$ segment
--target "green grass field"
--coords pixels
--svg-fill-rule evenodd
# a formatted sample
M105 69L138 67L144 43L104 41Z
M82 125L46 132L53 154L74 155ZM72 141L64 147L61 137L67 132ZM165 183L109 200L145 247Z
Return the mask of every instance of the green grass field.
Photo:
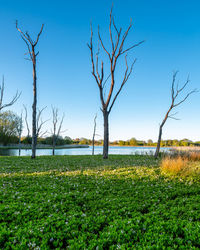
M161 174L159 166L160 162L149 156L110 156L108 160L102 160L100 156L44 156L32 160L28 157L0 157L0 249L125 249L200 249L200 183L196 180L167 177Z

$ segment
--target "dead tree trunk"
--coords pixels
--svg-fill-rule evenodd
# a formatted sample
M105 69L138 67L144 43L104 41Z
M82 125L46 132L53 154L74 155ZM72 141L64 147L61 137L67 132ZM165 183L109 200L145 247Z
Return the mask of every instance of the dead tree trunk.
M38 56L39 52L37 52L36 53L35 48L39 40L41 34L43 30L44 25L42 25L41 29L37 36L36 41L33 41L28 32L23 32L18 28L18 24L16 20L16 27L17 29L20 33L22 38L26 44L28 48L28 53L29 57L28 60L32 61L33 69L33 96L32 115L32 154L31 158L35 158L36 156L37 137L37 129L36 125L37 115L37 85L36 66L36 57Z
M27 108L24 104L23 106L25 111L25 120L27 131L27 138L30 138L30 131L28 121L28 115Z
M157 145L155 154L155 158L157 158L159 154L160 150L160 147L162 135L162 126L160 125L159 129L159 133Z
M23 125L22 112L21 115L18 126L17 130L18 132L19 142L18 140L19 150L19 157L21 154L21 137L22 133Z
M36 82L37 84L36 69L36 58L34 54L33 59L33 97L32 114L32 158L35 158L36 156L37 137L37 132L36 134L37 129L36 125L37 107L37 87Z
M59 120L58 113L58 109L54 107L52 107L53 121L53 128L52 143L52 154L54 157L55 153L55 147L57 142L58 136L59 138L60 133L62 133L61 130L64 118L64 113L63 115L59 125L58 130L57 129L58 122Z
M104 122L104 141L103 154L103 158L106 159L108 158L109 141L109 124L108 119L109 113L106 111L103 112Z
M88 46L90 50L90 54L92 66L92 74L94 77L96 82L99 89L101 104L101 109L103 114L104 120L104 135L103 154L103 158L106 159L108 158L109 134L109 115L114 104L125 83L126 83L130 76L132 71L135 60L134 61L129 69L127 61L127 52L132 49L144 42L144 41L138 43L126 49L123 48L125 41L130 30L132 26L131 21L129 26L122 36L122 28L118 29L115 24L114 19L112 15L112 9L111 7L110 18L109 29L111 48L112 48L110 52L107 50L102 40L99 27L98 28L98 39L102 49L108 57L109 61L109 73L108 77L104 80L104 63L105 62L101 61L101 72L99 72L99 58L100 48L98 48L96 55L96 62L94 58L93 41L93 37L92 24L91 27L91 35L90 42ZM125 62L126 68L124 74L123 79L119 88L113 96L113 92L115 88L115 72L117 63L119 58L125 53ZM107 97L105 97L105 86L110 77L110 86ZM115 42L113 39L113 30L115 31L116 37Z
M96 128L96 121L97 115L96 113L94 120L94 128L92 142L92 155L94 155L94 146L95 142Z
M175 87L176 78L178 71L176 71L173 75L173 77L171 89L171 104L161 124L159 128L159 134L158 138L157 145L154 157L156 158L159 156L161 140L162 136L162 131L163 127L167 120L169 118L173 119L178 120L178 119L174 117L177 113L177 112L170 115L171 110L178 106L182 103L193 93L197 92L197 90L193 90L188 93L181 101L176 102L177 99L181 93L185 88L189 82L189 79L186 80L186 81L180 89L177 83L176 90Z

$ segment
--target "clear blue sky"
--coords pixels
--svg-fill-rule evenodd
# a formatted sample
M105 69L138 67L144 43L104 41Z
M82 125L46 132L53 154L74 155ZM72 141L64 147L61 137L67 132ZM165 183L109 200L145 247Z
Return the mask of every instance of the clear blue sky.
M110 140L135 138L146 140L150 138L157 140L158 127L170 103L170 89L173 70L179 70L178 78L181 84L190 75L191 82L187 89L199 88L200 78L200 2L192 0L173 1L147 0L137 1L133 0L115 1L106 0L98 1L63 1L59 0L55 1L27 1L1 0L0 13L0 28L1 32L0 47L0 75L4 74L6 87L5 94L5 101L12 97L17 89L23 93L20 99L11 109L19 114L23 104L27 105L31 117L32 93L32 64L28 61L24 60L26 47L15 27L15 20L17 19L21 28L29 31L31 35L36 35L43 23L45 24L44 31L39 42L38 71L38 108L47 107L43 119L51 118L51 105L58 106L60 113L65 113L64 129L68 129L65 134L73 138L82 137L92 138L93 120L96 112L98 113L97 126L97 133L103 136L103 124L98 90L96 83L91 74L91 66L89 50L86 45L90 38L90 21L92 20L95 36L99 23L104 41L109 38L108 28L110 7L114 3L113 13L115 17L116 25L125 29L128 25L131 17L133 21L133 27L127 39L127 46L144 39L145 43L131 52L128 57L129 62L135 58L137 58L133 73L129 80L124 87L110 115ZM163 132L163 139L175 139L188 138L194 140L200 140L200 92L194 95L177 110L180 121L168 120ZM117 81L121 78L122 60L117 73ZM50 120L47 125L48 130L51 126ZM119 86L120 81L115 85Z

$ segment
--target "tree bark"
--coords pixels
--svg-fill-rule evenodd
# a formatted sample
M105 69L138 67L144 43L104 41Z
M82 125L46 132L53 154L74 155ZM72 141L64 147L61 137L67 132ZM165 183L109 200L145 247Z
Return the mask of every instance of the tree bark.
M36 83L37 79L36 74L36 58L34 58L33 63L33 100L32 111L33 109L32 118L32 156L30 157L34 158L36 157L36 153L37 137L37 130L36 126L37 108L36 110L37 104L37 88Z
M104 137L103 152L103 159L108 159L108 154L109 138L109 125L108 118L109 114L107 110L105 111L103 111L104 123Z
M154 157L157 158L159 154L160 150L161 139L162 135L162 127L160 124L159 133L158 140L156 150Z
M52 148L53 146L52 150L52 154L54 157L55 153L55 149L56 141L56 137L57 136L53 135L53 139Z

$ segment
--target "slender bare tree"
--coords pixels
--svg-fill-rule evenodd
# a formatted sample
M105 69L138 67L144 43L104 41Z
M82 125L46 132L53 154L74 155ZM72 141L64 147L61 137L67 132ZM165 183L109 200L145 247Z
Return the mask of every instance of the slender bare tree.
M189 96L194 93L198 91L195 89L187 93L181 100L177 101L177 100L180 96L182 93L182 92L188 84L189 83L189 79L188 77L186 81L181 88L177 83L175 88L176 78L178 71L177 71L173 73L173 76L171 88L171 103L167 112L165 115L163 120L159 127L159 132L157 145L154 157L157 158L159 154L162 135L162 130L168 118L174 119L175 120L179 120L174 116L178 113L176 112L171 114L171 111L175 108L181 104L186 101Z
M5 108L13 105L19 98L21 94L22 93L18 93L18 90L16 93L13 97L10 102L6 103L3 103L4 95L5 86L4 81L4 77L3 75L2 84L0 86L0 111Z
M38 109L36 120L36 134L37 138L40 137L44 136L47 132L47 130L46 130L42 132L42 128L44 124L48 121L49 121L49 119L44 121L43 122L42 115L43 111L47 108L45 106L44 108L40 109L42 110Z
M61 132L62 134L61 130L64 118L64 113L61 119L59 124L58 124L59 120L58 113L58 109L54 107L52 107L53 123L52 139L53 141L52 143L53 147L52 151L52 155L55 155L55 148L58 138L60 134ZM57 128L58 125L58 129Z
M28 56L27 60L29 60L32 62L33 70L33 96L32 115L32 156L30 157L34 158L36 157L36 153L37 137L37 130L36 126L37 120L36 122L37 116L37 83L36 64L36 60L39 53L39 51L37 52L35 51L41 34L42 34L43 29L44 25L42 24L40 31L37 36L36 40L34 41L30 36L28 32L25 32L25 33L19 28L18 27L18 23L16 20L16 29L20 32L21 36L21 37L26 44L29 52L25 53L29 55Z
M104 63L102 59L101 64L101 69L99 73L99 56L100 50L99 45L96 55L96 59L94 58L93 41L93 35L92 24L91 27L91 35L90 42L88 45L90 52L92 67L92 74L96 81L97 85L99 89L101 104L101 110L103 114L104 122L104 135L103 154L103 158L106 159L108 158L109 134L109 115L115 102L123 87L129 78L131 74L134 64L136 61L135 59L129 68L127 58L127 52L138 46L145 41L142 41L129 47L124 50L124 44L130 30L132 26L132 21L122 36L122 28L118 29L115 24L114 19L112 13L112 9L111 7L110 16L109 31L111 47L111 52L106 48L103 42L100 33L100 29L98 25L98 39L102 49L108 57L109 61L110 69L110 73L107 78L104 78ZM126 67L121 84L119 88L116 92L112 99L112 97L115 86L116 81L115 80L115 72L118 60L122 55L125 55L125 63ZM105 89L106 83L110 78L110 86L107 97L106 96ZM116 33L116 40L113 39L114 34L112 33Z
M19 140L18 144L19 146L19 157L21 154L21 139L23 127L23 122L22 113L21 111L21 116L20 116L17 128L17 132Z
M27 130L27 138L30 138L30 131L28 121L28 115L27 108L24 104L23 106L25 111L25 119L24 117L25 121Z
M94 120L94 128L92 142L92 155L94 155L94 146L96 131L96 123L97 115L96 113Z

